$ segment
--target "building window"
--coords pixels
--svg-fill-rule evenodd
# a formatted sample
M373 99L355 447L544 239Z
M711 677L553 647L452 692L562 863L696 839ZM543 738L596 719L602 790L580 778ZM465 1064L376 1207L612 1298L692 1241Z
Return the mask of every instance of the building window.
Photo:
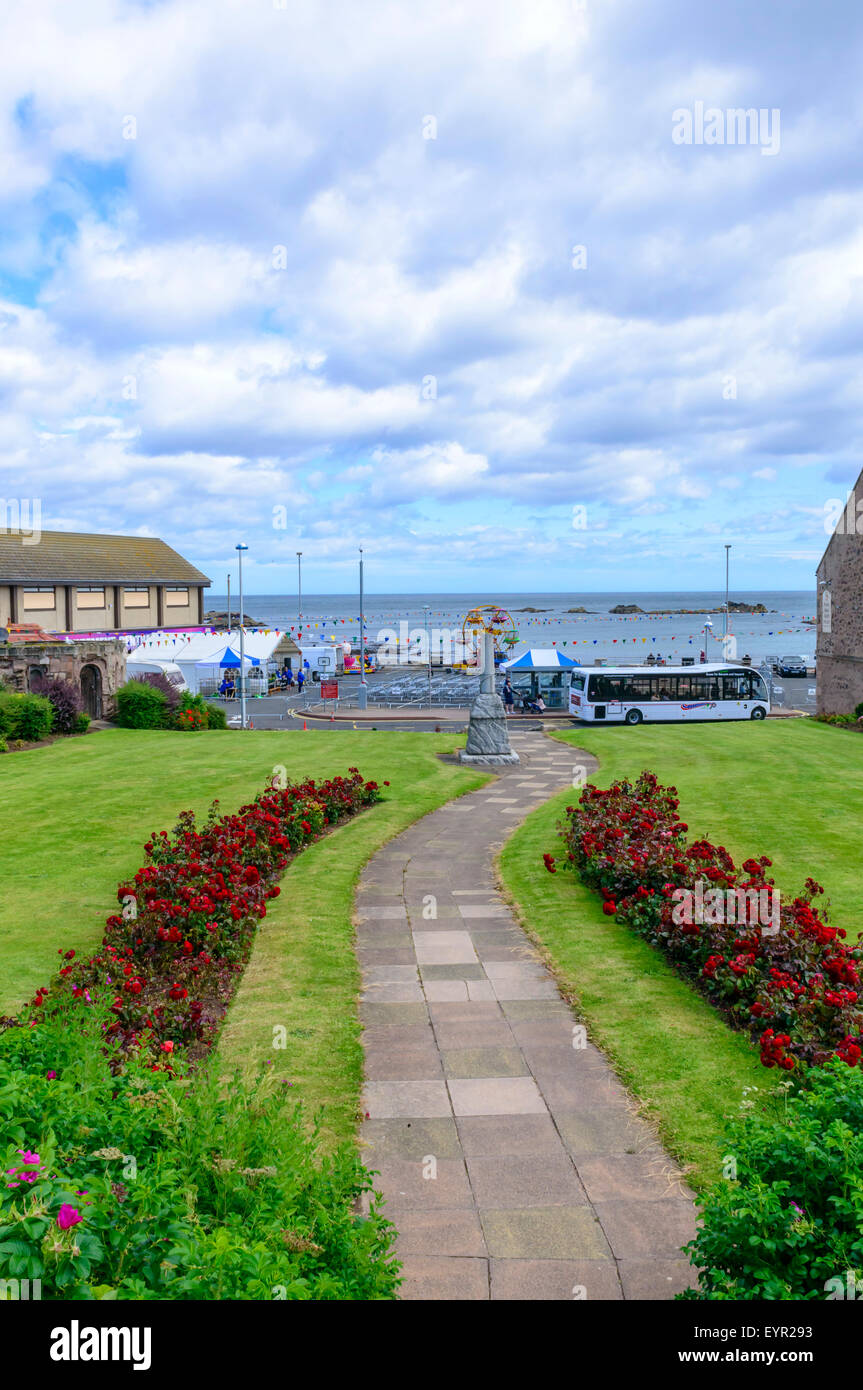
M106 607L104 587L86 586L77 589L77 606L79 610L90 609L102 609Z
M55 587L28 587L23 589L22 596L22 607L25 612L50 611L55 611L56 606Z
M189 592L188 588L172 587L167 587L165 591L165 605L168 607L189 607Z
M149 587L145 586L123 588L123 603L125 608L130 609L145 609L150 607L150 594Z

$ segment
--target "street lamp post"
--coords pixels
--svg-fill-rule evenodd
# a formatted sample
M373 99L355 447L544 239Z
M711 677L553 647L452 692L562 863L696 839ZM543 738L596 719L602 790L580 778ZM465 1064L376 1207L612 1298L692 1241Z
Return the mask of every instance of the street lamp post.
M302 630L302 584L301 569L302 551L296 552L298 561L298 636L301 636Z
M724 631L724 645L727 648L727 643L729 620L729 562L731 543L725 543L726 555L726 587L725 608ZM727 660L727 651L726 649L725 654Z
M360 621L360 642L361 678L357 696L357 708L362 709L367 709L367 685L365 671L366 658L365 653L364 618L364 577L363 550L360 546L359 577Z
M432 669L429 628L429 605L424 604L424 616L427 651L428 696L428 700L429 708L431 708Z
M238 553L239 569L239 622L240 644L240 679L241 701L241 726L244 730L246 726L246 702L244 616L243 582L242 573L242 558L243 552L248 550L248 546L239 542L235 547Z
M227 576L227 623L228 641L230 641L231 621L231 577L229 573Z

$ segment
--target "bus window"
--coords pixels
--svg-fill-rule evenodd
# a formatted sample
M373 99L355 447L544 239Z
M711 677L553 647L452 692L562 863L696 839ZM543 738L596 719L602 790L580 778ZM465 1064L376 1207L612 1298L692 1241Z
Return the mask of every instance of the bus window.
M708 674L704 674L691 677L693 698L700 700L715 700L719 698L719 685L716 677Z
M749 673L742 673L726 674L722 676L723 688L723 699L728 700L749 699Z
M619 701L622 697L623 678L601 675L591 676L589 688L589 700L594 701Z
M624 699L632 701L645 701L658 698L656 677L646 676L627 676L625 680L625 692Z
M571 687L576 690L582 692L584 691L586 678L584 674L580 673L573 673L571 680Z

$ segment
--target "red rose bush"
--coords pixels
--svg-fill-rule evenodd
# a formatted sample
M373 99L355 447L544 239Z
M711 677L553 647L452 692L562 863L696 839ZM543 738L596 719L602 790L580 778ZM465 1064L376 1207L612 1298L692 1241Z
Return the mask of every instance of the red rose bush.
M282 787L272 783L252 802L233 814L220 816L215 802L202 828L191 811L182 813L172 836L162 830L145 844L146 861L130 882L119 885L120 913L108 917L100 949L87 958L59 950L64 962L52 986L40 988L32 1002L37 1023L40 1009L62 992L87 1007L96 991L109 996L112 1019L106 1034L125 1051L149 1057L152 1069L174 1071L179 1049L203 1050L209 1047L250 952L257 924L266 916L267 903L281 892L277 882L292 857L333 825L381 799L379 787L351 767L348 776L317 783L311 780Z
M846 932L829 924L824 906L817 903L825 890L809 877L800 896L783 901L767 871L772 865L768 857L748 858L738 867L725 847L703 839L689 841L687 824L679 819L676 788L664 786L647 770L634 782L623 780L604 790L588 784L560 832L567 848L563 862L603 896L603 910L665 952L678 970L717 1006L733 1026L747 1030L759 1046L764 1065L790 1071L799 1066L821 1065L834 1055L853 1067L863 1056L863 1008L860 997L863 948L845 943ZM556 859L546 854L545 867L554 872Z

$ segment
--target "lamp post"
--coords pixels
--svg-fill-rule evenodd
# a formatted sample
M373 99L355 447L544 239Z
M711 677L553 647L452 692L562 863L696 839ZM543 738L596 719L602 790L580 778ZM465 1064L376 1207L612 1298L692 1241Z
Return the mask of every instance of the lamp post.
M365 663L364 608L364 581L363 548L359 547L359 589L360 611L360 641L361 675L360 684L357 695L357 709L367 709L367 684L365 674Z
M241 701L241 726L244 730L246 726L246 696L245 671L244 614L243 586L242 571L242 553L248 550L248 546L239 542L235 547L238 553L239 571L239 621L240 643L240 679Z
M302 586L301 569L302 551L296 552L298 561L298 637L301 638L302 630Z
M429 629L429 605L424 604L424 617L427 651L428 694L429 709L431 707L431 695L432 673L431 655Z
M731 543L725 543L726 557L726 587L725 608L724 631L724 643L727 648L727 642L729 619L729 562ZM727 650L725 654L727 660Z
M303 669L302 646L302 589L301 568L302 552L298 550L297 554L298 566L298 615L297 644L299 652L299 660L298 673L302 673Z
M230 641L231 621L231 578L230 573L227 576L227 623L228 641Z

